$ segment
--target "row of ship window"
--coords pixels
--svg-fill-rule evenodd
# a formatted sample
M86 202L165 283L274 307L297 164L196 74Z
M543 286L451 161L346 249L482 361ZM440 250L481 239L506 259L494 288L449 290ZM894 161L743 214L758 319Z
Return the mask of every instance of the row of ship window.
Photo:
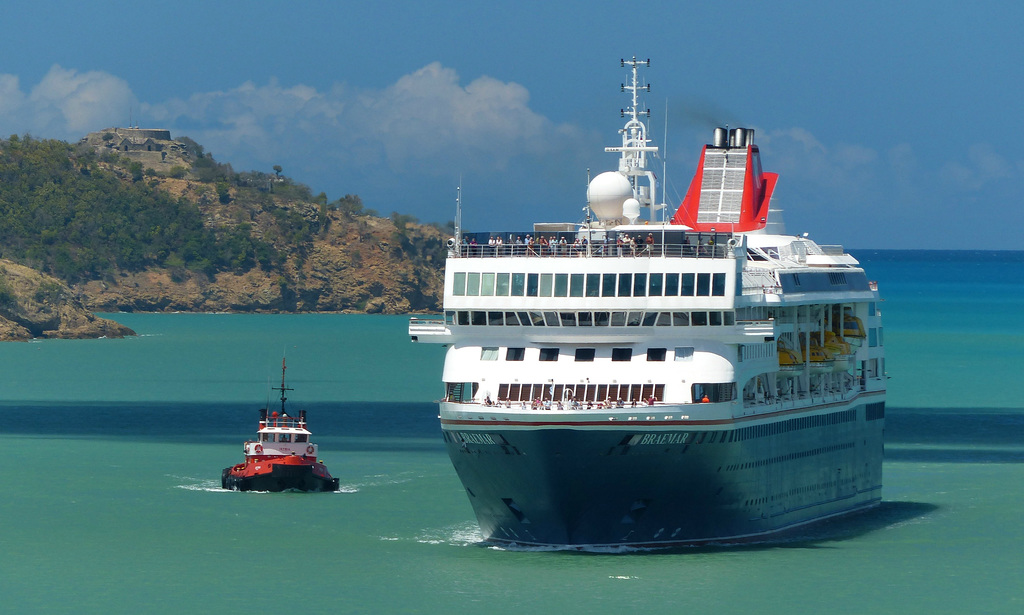
M610 356L612 361L621 362L631 361L633 356L633 349L628 347L622 348L612 348ZM575 362L591 362L595 360L597 348L576 348L574 354ZM555 346L550 348L538 348L538 357L540 361L557 361L561 350ZM505 354L505 361L525 361L526 348L520 347L507 347ZM667 353L667 348L648 348L646 354L646 361L662 362L666 361ZM693 358L694 347L675 347L674 352L674 361L687 361ZM497 361L499 357L499 347L481 347L481 361Z
M550 327L601 326L731 326L735 324L735 311L651 312L635 311L594 312L534 311L450 311L445 311L445 320L447 325L498 326L546 326Z
M589 274L545 273L511 273L455 272L453 276L453 296L515 296L538 297L632 297L655 296L726 296L726 273L593 273Z
M497 400L492 400L488 397L484 405L505 405L513 403L562 402L585 404L589 410L596 404L600 407L624 407L627 402L632 408L639 403L650 405L664 401L664 384L570 384L538 383L500 383ZM736 384L732 382L719 383L694 383L690 386L693 403L730 402L736 398ZM446 401L460 403L479 402L479 383L446 382Z

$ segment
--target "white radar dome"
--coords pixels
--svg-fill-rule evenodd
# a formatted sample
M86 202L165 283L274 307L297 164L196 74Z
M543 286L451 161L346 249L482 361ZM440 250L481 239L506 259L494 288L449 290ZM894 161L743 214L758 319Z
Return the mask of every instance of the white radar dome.
M640 215L640 204L638 200L634 198L629 198L624 201L622 209L622 215L628 219L630 224L635 224Z
M623 205L626 200L633 197L632 187L628 179L618 172L610 171L599 174L591 180L587 191L588 201L591 209L599 220L614 220L623 217Z

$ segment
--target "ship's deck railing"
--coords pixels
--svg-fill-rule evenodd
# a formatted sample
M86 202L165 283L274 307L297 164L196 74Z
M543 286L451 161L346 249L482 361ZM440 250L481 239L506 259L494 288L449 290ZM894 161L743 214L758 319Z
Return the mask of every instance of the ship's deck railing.
M782 290L781 286L776 278L774 271L764 269L748 268L743 271L743 294L747 295L754 294L781 294Z
M447 327L443 317L432 317L428 318L420 317L411 317L409 324L409 334L441 334L446 332Z
M451 246L451 256L469 258L498 257L585 257L608 258L631 257L727 258L731 250L728 244L732 233L694 233L675 230L663 232L654 229L650 233L636 232L632 233L608 231L606 237L588 239L576 232L539 233L537 239L528 233L495 234L479 233L463 233L461 244ZM501 236L501 243L496 243Z
M504 245L497 246L465 244L454 247L451 251L452 256L466 258L519 257L578 257L601 258L649 257L702 258L726 258L730 249L725 245L652 244L626 245L595 243L583 245L570 244L542 245Z
M453 399L441 399L441 401L467 407L488 408L505 408L529 410L576 411L601 410L608 409L653 408L675 406L705 405L711 402L694 401L690 402L672 402L637 400L626 400L606 402L559 402L555 400L531 401L501 401L489 403L482 401L461 401Z
M278 418L268 417L267 421L259 421L259 429L272 428L308 429L305 421L296 417L276 417Z

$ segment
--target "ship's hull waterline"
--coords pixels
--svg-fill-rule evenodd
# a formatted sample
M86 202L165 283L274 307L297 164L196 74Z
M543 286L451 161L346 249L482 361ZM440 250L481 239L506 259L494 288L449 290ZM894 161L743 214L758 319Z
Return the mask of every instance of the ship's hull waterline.
M877 505L881 501L884 404L858 401L824 412L788 414L774 422L745 428L737 424L694 428L683 425L656 428L635 424L596 428L534 425L506 426L492 422L442 421L447 450L471 503L485 539L497 543L575 548L660 547L756 541L796 526Z

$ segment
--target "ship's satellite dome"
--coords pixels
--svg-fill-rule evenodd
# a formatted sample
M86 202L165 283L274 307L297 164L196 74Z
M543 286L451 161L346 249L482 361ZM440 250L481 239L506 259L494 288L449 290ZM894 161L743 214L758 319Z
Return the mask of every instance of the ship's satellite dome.
M612 220L621 218L623 214L623 203L634 196L632 187L627 177L618 172L611 171L600 174L593 178L589 185L587 194L590 207L599 220Z
M625 200L622 207L622 215L627 218L630 224L634 224L640 215L640 202L635 198L632 197Z

